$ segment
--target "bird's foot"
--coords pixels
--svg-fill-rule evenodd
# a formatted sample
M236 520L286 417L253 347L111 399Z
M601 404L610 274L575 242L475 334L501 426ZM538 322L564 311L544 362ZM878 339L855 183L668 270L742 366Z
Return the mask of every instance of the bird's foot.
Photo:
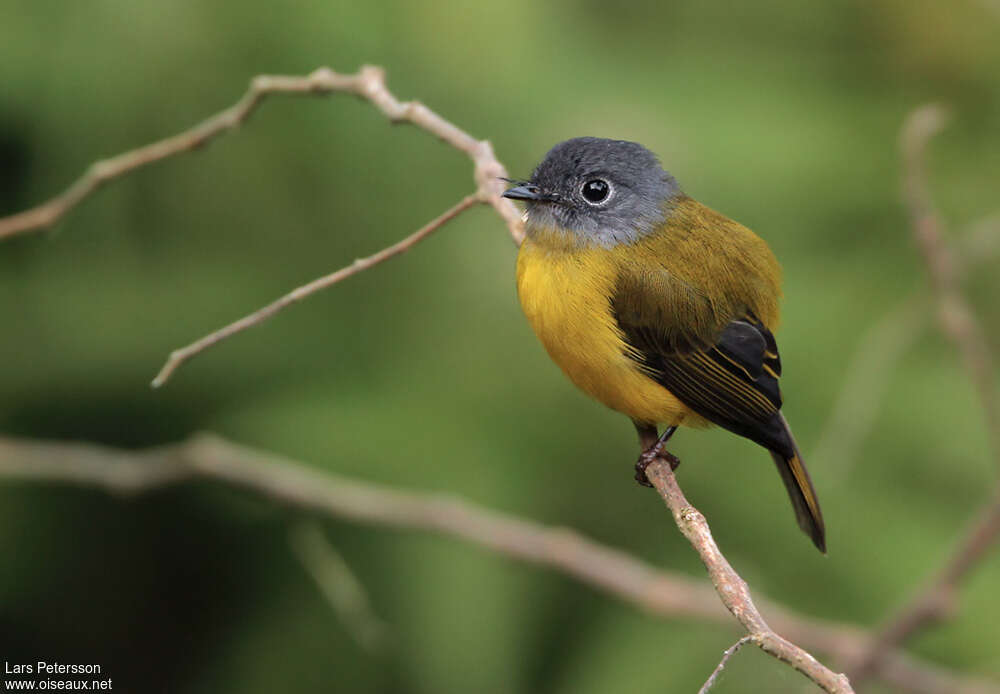
M650 487L654 486L649 480L646 474L647 467L658 459L663 460L669 464L672 471L677 469L681 462L680 459L670 453L663 448L664 442L658 441L639 456L635 465L635 479L641 486Z

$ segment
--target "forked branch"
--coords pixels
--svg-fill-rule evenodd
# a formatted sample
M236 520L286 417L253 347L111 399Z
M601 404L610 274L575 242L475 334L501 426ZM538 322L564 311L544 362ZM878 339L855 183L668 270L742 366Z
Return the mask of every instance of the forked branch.
M21 234L40 231L54 224L84 199L106 183L169 157L195 150L244 123L266 97L275 94L301 94L324 95L336 93L352 94L368 101L395 123L410 123L432 134L473 159L476 192L404 240L352 265L303 285L268 305L172 353L152 382L153 387L160 387L190 358L236 334L261 323L292 304L355 274L400 254L474 204L489 204L505 223L516 244L523 239L523 223L516 207L502 195L506 169L497 159L489 142L477 139L417 101L401 102L387 89L383 68L364 65L358 73L344 75L323 67L306 76L281 76L261 75L253 78L246 93L236 104L179 134L92 164L82 176L62 194L30 210L0 219L0 240Z
M790 665L830 694L854 694L846 675L835 673L803 649L779 635L768 625L753 601L749 587L724 557L715 542L704 516L687 501L668 463L658 460L646 468L646 475L671 510L678 528L698 553L723 604L745 628L750 641L772 656Z

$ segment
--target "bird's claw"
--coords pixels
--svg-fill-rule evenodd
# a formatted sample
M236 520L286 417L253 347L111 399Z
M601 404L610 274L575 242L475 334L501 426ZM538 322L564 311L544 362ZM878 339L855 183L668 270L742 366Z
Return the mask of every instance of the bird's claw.
M659 458L669 464L673 472L680 464L681 460L662 448L662 443L658 442L640 455L635 465L635 479L641 486L650 487L654 486L649 480L646 474L647 467Z

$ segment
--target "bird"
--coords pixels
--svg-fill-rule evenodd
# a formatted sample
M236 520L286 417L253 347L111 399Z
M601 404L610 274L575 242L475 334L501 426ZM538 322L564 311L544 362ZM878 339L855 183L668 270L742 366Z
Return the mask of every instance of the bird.
M768 245L748 228L686 195L652 152L636 142L580 136L554 145L527 180L509 180L503 197L524 202L525 237L518 252L516 277L519 301L527 319L551 358L576 386L595 399L633 420L642 450L636 465L636 480L650 487L644 469L657 458L680 464L664 447L679 426L699 428L715 425L753 441L769 451L789 496L799 526L821 552L826 553L825 526L815 489L784 415L780 388L781 362L773 331L778 327L782 269Z

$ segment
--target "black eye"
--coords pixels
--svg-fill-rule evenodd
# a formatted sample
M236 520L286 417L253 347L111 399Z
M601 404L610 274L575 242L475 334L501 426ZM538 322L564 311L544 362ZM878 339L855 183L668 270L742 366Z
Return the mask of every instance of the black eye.
M584 183L581 189L581 193L586 201L592 204L599 204L606 200L609 196L611 191L610 185L605 181L601 179L593 179Z

